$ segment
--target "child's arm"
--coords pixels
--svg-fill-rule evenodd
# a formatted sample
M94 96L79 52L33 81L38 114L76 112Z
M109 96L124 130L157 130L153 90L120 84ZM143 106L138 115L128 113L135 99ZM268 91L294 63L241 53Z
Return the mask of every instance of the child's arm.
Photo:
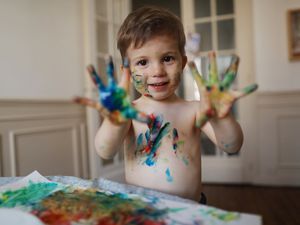
M229 115L224 118L213 118L208 121L203 127L202 129L209 138L222 150L228 153L235 153L239 151L242 145L243 141L243 133L241 128L239 124L233 117L230 113Z
M131 120L129 120L121 124L115 124L108 119L109 118L104 118L103 122L102 122L101 126L97 132L95 139L95 146L97 154L102 158L106 159L110 159L113 158L122 145L125 137L128 132L129 129L131 124Z
M136 110L131 104L127 92L129 90L130 78L131 74L130 73L128 62L125 60L123 67L123 74L119 87L116 83L114 77L114 68L111 58L107 66L108 84L104 85L101 80L99 75L96 72L93 66L89 66L88 70L99 91L99 97L100 101L98 102L85 98L77 98L74 100L78 103L96 108L104 118L104 120L96 135L95 142L95 146L98 154L103 158L108 159L113 157L122 144L125 137L130 127L132 118L141 122L148 123L150 119L147 115Z
M209 78L206 82L198 72L194 63L193 62L189 63L190 68L199 90L201 98L198 111L196 117L196 126L202 129L217 146L228 153L233 153L240 150L243 140L243 134L240 126L230 113L233 103L238 99L246 95L251 93L257 89L257 85L253 84L240 91L234 91L229 89L235 78L237 71L239 60L238 56L233 56L232 61L226 72L224 79L221 81L219 80L216 62L216 57L214 51L208 56L210 57L209 74Z

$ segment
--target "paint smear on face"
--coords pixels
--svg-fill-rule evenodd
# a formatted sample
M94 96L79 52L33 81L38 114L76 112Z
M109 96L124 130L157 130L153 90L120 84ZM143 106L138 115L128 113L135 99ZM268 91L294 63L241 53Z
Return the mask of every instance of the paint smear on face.
M132 77L134 86L139 93L148 97L153 97L150 94L148 89L147 86L146 82L143 75L138 74L134 71L132 71Z
M164 224L163 219L168 212L168 209L158 209L153 206L152 203L145 202L138 198L130 198L125 194L109 194L92 189L74 189L65 187L65 189L52 193L54 187L56 189L55 183L33 183L28 186L15 191L8 191L2 194L0 198L0 207L9 207L20 206L27 207L31 213L38 217L44 224L53 225L87 224L154 224Z
M159 152L158 151L159 148L161 144L162 138L166 136L169 133L170 129L170 123L167 123L169 122L163 124L163 117L160 115L156 116L153 114L150 115L151 121L148 125L148 129L145 133L144 135L146 140L146 144L144 147L143 142L143 134L139 134L138 138L137 139L137 148L135 152L137 156L138 155L143 157L143 163L144 163L149 166L153 166L156 164Z
M165 172L166 174L166 178L168 182L173 182L173 177L171 175L170 170L168 167Z

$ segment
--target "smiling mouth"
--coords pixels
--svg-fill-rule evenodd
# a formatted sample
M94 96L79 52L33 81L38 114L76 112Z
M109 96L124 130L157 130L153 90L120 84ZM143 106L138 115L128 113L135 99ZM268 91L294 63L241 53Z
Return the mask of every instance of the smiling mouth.
M150 86L157 87L166 85L170 82L158 82L160 83L147 84Z

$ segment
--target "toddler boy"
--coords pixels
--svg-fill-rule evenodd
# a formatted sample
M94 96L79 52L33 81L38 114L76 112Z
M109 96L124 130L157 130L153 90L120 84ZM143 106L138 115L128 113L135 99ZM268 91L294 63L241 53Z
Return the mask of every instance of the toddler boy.
M153 7L143 7L129 14L123 23L118 34L118 47L124 62L122 80L118 86L114 83L112 62L108 67L109 80L107 86L104 86L93 68L89 67L90 72L100 91L101 104L82 100L86 104L91 105L99 109L105 116L104 120L96 135L95 142L97 152L102 158L111 159L124 142L125 178L128 183L148 188L198 201L200 200L202 188L201 181L201 154L200 135L203 131L219 148L228 153L234 153L240 150L243 140L243 134L240 126L230 113L233 102L238 98L256 90L256 85L249 86L241 92L229 90L237 70L238 58L234 58L223 81L219 81L216 66L215 54L211 53L210 77L208 81L203 80L197 71L193 63L188 64L197 83L201 96L201 101L187 101L177 96L175 92L181 80L183 70L187 62L184 48L185 44L185 36L182 24L179 18L165 9ZM130 103L124 90L128 90L129 80L131 76L135 87L142 96Z

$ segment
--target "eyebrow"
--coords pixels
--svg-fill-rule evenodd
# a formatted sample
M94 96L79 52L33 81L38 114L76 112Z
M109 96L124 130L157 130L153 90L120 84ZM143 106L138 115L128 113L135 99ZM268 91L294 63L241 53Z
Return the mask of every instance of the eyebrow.
M139 56L138 56L132 59L132 61L139 60L145 58L149 58L149 56L143 55ZM176 51L169 51L165 52L161 54L162 56L170 54L172 54L176 55Z

